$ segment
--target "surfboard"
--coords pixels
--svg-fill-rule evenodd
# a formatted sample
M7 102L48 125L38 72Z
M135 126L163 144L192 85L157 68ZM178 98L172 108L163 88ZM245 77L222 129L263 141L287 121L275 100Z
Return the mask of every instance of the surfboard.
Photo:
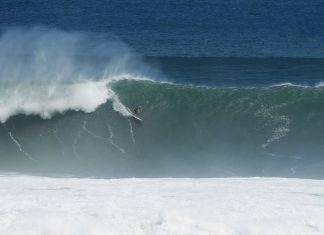
M133 113L128 107L127 109L131 117L140 122L142 122L142 119L137 116L134 114Z
M137 115L132 115L133 118L141 122L142 122L142 119L136 116Z

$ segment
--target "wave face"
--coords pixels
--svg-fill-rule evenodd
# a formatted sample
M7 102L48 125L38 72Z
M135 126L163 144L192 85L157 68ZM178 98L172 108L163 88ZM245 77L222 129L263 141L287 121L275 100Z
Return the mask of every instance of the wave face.
M120 80L105 85L105 89L115 94L115 99L110 97L91 113L71 111L58 114L49 119L43 119L38 115L20 115L12 117L0 126L0 142L1 170L54 174L70 174L103 177L205 177L228 176L276 176L324 178L324 172L324 122L324 87L307 87L281 86L265 88L209 88L178 85L148 81ZM143 111L140 115L144 122L138 122L128 114L125 107L133 107L141 104ZM84 106L89 101L85 95ZM63 89L57 93L64 92L65 87L56 89Z

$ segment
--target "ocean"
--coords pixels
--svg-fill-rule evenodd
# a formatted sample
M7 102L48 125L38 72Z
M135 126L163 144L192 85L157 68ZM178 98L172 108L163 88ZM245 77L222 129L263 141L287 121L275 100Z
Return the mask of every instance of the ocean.
M36 1L11 0L0 2L0 202L0 234L321 234L324 230L323 204L324 150L324 5L321 0L271 1L238 0L136 1ZM133 110L140 106L138 116L141 121L134 117Z
M1 39L1 73L0 102L1 170L29 173L82 175L94 177L209 177L232 176L270 176L316 178L323 178L324 161L323 156L323 106L324 86L322 82L324 71L324 60L320 58L245 58L141 56L133 53L129 46L113 35L106 40L83 32L72 32L40 26L33 28L14 28L4 32ZM130 110L137 106L141 106L142 111L139 115L143 120L140 124L133 119Z

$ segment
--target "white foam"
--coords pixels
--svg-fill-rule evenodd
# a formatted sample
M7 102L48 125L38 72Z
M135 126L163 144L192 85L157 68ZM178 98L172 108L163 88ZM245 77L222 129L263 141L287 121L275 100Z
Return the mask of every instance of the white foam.
M146 81L155 81L149 78L144 76L134 75L127 73L121 73L121 74L110 76L109 77L109 81L111 82L125 80L129 80ZM107 76L106 78L104 75L103 80L107 80Z
M78 111L82 111L88 113L95 111L99 106L111 100L113 105L113 109L124 116L130 116L132 115L129 110L119 99L118 95L108 87L110 82L125 79L142 79L135 77L125 77L119 76L108 80L98 81L86 81L68 84L57 83L56 85L52 84L51 85L22 82L18 84L4 85L0 88L0 122L4 123L11 117L19 114L30 115L38 115L44 119L48 119L57 113L63 113L69 110Z
M286 83L281 83L270 86L271 87L292 87L307 88L311 87L320 88L324 86L324 82L320 82L318 83L314 86L306 85L295 84L288 82L284 82Z
M265 118L265 126L269 125L273 127L271 133L273 134L266 140L267 141L260 146L265 149L267 148L274 143L277 142L288 135L290 131L290 125L291 121L289 117L285 115L280 115L275 112L278 108L288 105L285 103L271 107L266 107L262 105L262 107L255 114L264 118Z
M324 82L319 82L318 85L317 83L315 87L319 88L324 87Z
M51 118L56 113L62 113L71 110L88 112L92 112L98 108L102 104L114 96L114 93L106 87L106 82L98 82L90 81L88 82L84 82L69 84L58 84L54 86L40 85L25 82L18 85L8 85L0 88L0 121L4 122L12 116L19 114L32 115L30 114L39 115L45 119Z
M305 85L294 84L289 82L285 82L283 83L276 84L269 86L272 87L294 87L305 88L310 87Z
M107 86L108 82L116 81L124 79L147 80L147 78L132 75L136 72L129 73L129 66L131 51L127 46L115 37L110 37L103 41L93 35L79 32L70 32L43 27L35 27L31 28L20 28L10 29L0 33L0 122L4 122L14 115L22 114L27 115L38 115L45 119L51 118L56 113L63 113L69 110L82 111L89 113L94 111L102 104L111 99L113 103L113 108L125 116L131 115L115 93ZM97 61L93 60L93 56L103 58L97 68ZM141 71L139 65L136 71ZM141 64L140 59L135 63Z
M293 235L324 234L324 211L322 207L324 203L324 182L320 180L312 180L269 178L178 179L91 179L51 178L14 175L0 176L0 234L13 235L47 234L82 235L131 234L135 235L150 234L209 234L230 235L243 234Z

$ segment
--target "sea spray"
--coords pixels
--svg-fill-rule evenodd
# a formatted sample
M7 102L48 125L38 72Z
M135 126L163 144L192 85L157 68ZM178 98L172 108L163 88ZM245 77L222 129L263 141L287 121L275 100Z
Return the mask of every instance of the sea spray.
M10 117L19 114L32 115L40 115L41 117L46 119L51 117L54 113L62 113L68 110L92 112L100 105L106 102L108 99L113 97L113 92L106 87L106 82L93 82L90 81L86 82L81 82L69 84L64 84L60 83L56 85L54 89L50 86L40 84L38 85L32 83L24 82L18 85L12 84L0 87L0 121L5 122Z
M79 32L70 32L42 27L35 27L31 28L14 28L3 32L0 37L0 122L4 123L9 118L18 114L37 115L46 119L50 118L56 113L63 113L69 110L92 112L109 99L113 99L115 110L126 116L130 114L119 100L117 95L108 86L110 81L122 79L133 79L136 75L130 64L136 64L137 71L141 70L139 57L134 63L134 58L130 61L131 50L115 36L111 36L102 38L98 36Z

